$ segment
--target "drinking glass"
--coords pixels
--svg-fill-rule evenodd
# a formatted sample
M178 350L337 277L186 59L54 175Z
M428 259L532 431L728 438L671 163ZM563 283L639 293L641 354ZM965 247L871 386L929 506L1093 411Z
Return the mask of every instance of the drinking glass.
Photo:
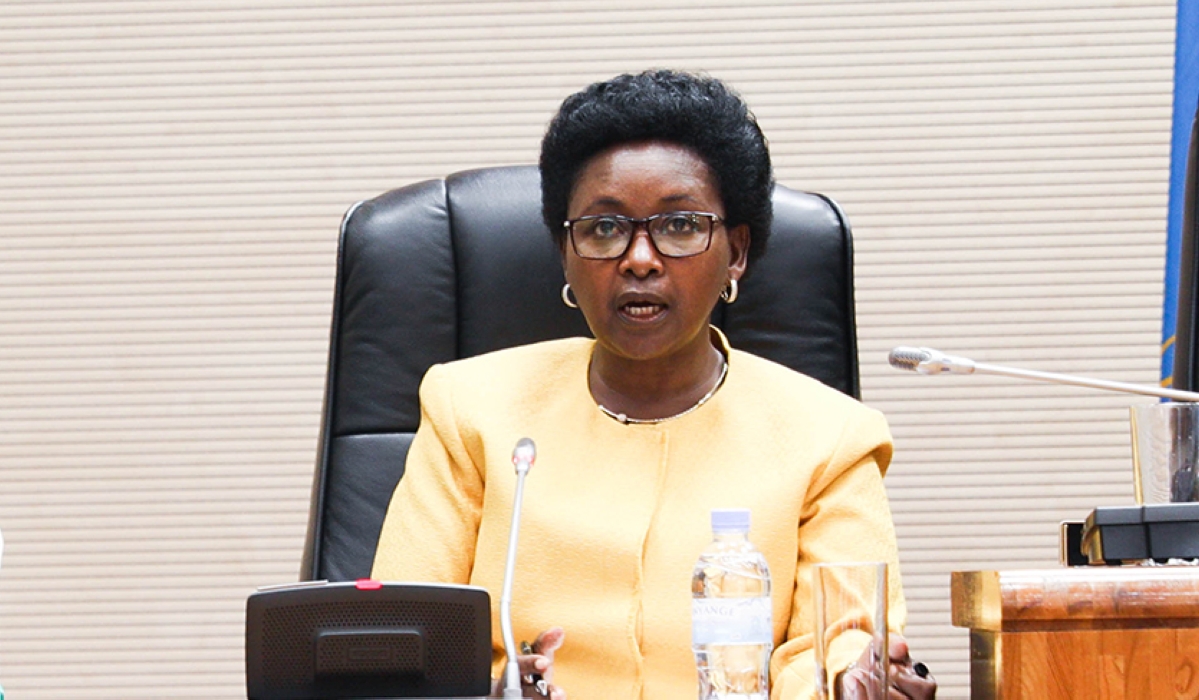
M1199 481L1196 476L1199 459L1199 404L1166 402L1131 406L1130 410L1134 475L1134 491L1137 503L1141 505L1199 501Z
M814 567L816 686L819 700L884 700L887 696L888 645L887 634L887 564L883 562L820 563Z

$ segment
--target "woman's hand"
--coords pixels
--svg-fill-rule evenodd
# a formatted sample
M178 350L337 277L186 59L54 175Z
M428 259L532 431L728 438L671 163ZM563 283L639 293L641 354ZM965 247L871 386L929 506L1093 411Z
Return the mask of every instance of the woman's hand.
M901 635L893 634L889 636L889 647L890 667L888 677L890 688L889 700L932 700L935 696L937 685L935 680L925 665L914 663L910 655L907 642Z
M913 664L906 641L900 634L890 634L889 655L888 687L885 700L934 700L937 687L935 680L923 664ZM871 667L874 663L870 657L870 650L866 649L857 663L838 676L838 698L845 700L882 700L869 692L869 682Z
M560 627L555 627L541 633L531 647L532 653L517 655L517 662L521 678L522 696L532 698L548 698L552 700L567 700L566 691L552 684L554 654L564 641L565 631ZM493 691L492 697L503 697L502 680Z

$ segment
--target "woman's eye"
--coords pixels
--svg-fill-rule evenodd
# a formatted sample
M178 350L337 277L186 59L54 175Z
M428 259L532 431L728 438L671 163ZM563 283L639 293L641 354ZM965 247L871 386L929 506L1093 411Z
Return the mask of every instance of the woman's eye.
M615 237L620 235L620 225L618 220L610 218L595 219L592 225L592 235L601 238Z
M693 216L682 214L674 214L664 217L662 225L662 229L665 233L672 234L688 234L693 233L696 229L696 223Z

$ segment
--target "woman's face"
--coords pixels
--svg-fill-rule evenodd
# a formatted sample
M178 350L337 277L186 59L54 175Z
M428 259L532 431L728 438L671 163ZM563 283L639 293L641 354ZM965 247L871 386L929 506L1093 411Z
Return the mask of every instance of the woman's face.
M620 258L605 260L579 258L569 240L564 245L565 276L591 329L603 349L624 358L635 360L662 359L709 344L708 323L711 311L730 278L739 279L745 269L749 239L748 226L742 225L730 231L722 222L714 225L710 247L705 252L682 258L664 256L655 248L644 225L637 225L628 249ZM659 214L682 211L713 213L723 219L725 212L713 173L698 155L686 147L660 140L619 145L596 155L582 169L568 203L568 218L612 214L639 219Z

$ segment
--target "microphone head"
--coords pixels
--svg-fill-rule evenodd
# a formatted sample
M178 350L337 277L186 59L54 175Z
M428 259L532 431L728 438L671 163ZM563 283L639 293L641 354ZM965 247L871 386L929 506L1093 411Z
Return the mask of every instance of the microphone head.
M890 351L888 359L891 366L895 368L910 371L917 371L921 363L926 362L932 359L933 355L928 349L906 346L897 346Z
M524 437L519 440L514 450L512 459L518 473L523 471L527 472L532 465L536 457L536 450L534 442L529 437Z
M973 374L976 369L976 363L968 358L949 355L933 348L900 346L893 349L889 355L889 362L895 368L912 371L927 375L944 373L963 374Z

